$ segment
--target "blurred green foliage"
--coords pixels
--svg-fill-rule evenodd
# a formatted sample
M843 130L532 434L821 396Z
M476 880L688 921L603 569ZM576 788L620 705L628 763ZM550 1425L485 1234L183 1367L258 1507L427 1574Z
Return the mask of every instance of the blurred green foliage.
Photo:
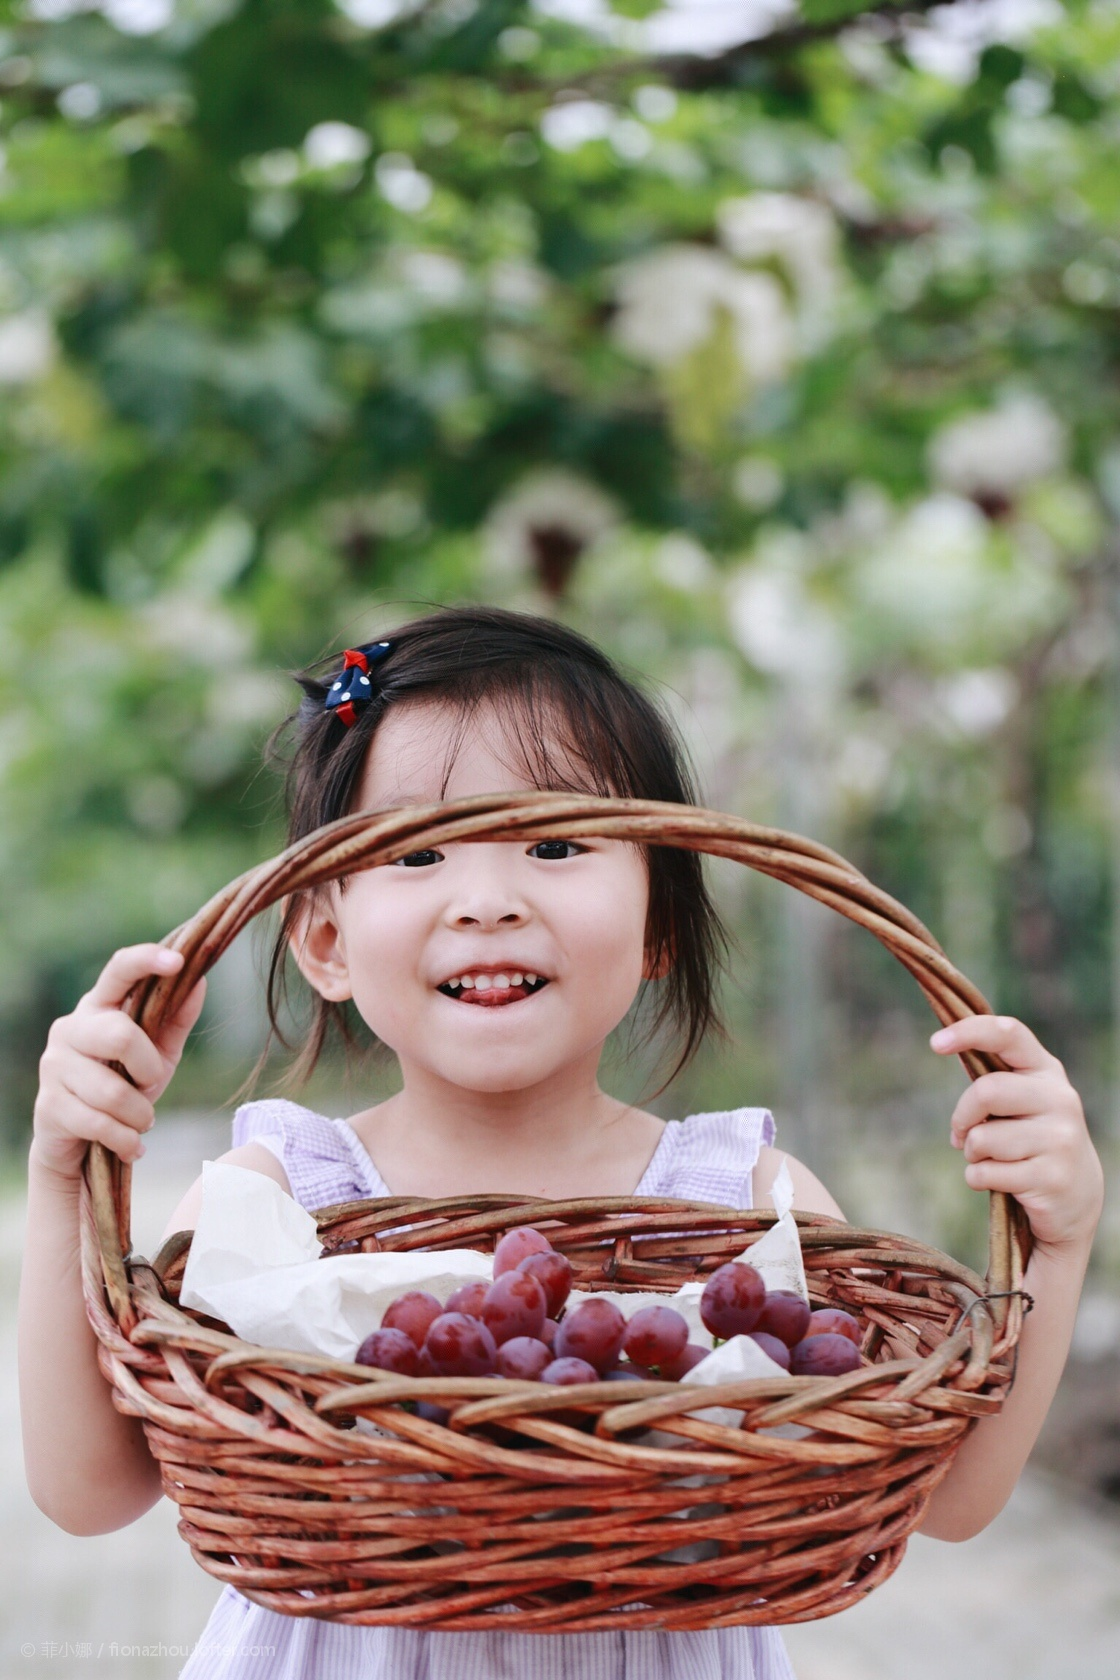
M657 7L621 0L578 19L561 4L500 0L37 0L0 6L0 1012L8 1134L25 1130L44 1033L119 944L160 935L283 839L274 783L260 772L260 744L297 695L283 670L381 631L416 603L484 598L560 613L662 683L701 762L709 803L823 835L926 917L963 968L1067 1055L1106 1119L1115 1066L1113 895L1118 869L1116 512L1120 511L1120 173L1120 11L1101 0L1033 8L1029 27L978 6L971 34L951 27L951 12L811 2L767 38L698 54L657 50ZM721 893L749 954L731 1015L794 1110L875 1106L912 1077L921 1020L875 950L721 874ZM744 1089L743 1065L705 1061L682 1094L730 1099Z

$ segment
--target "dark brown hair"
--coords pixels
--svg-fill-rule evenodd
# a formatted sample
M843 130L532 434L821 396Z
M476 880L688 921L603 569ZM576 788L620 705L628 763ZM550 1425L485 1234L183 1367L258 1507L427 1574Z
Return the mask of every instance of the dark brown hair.
M372 667L374 697L349 728L323 704L342 662L336 654L293 676L305 693L299 707L270 737L265 754L275 762L285 736L296 737L285 777L289 845L353 811L372 738L388 709L409 701L434 701L458 714L460 742L479 706L495 707L508 724L530 787L691 804L698 802L685 750L670 719L591 642L571 629L547 619L490 606L442 607L389 632L391 651ZM671 959L660 988L643 1044L650 1041L667 1022L674 1022L682 1049L663 1090L688 1063L708 1032L726 1036L715 1002L716 981L728 942L706 885L700 855L684 849L643 847L650 879L645 941L652 965ZM254 1088L275 1036L291 1050L277 1019L287 995L286 955L310 894L290 895L271 955L267 985L269 1039L239 1096ZM321 1054L333 1021L349 1052L358 1045L348 1007L316 996L309 1034L283 1083L305 1085ZM454 759L454 745L444 769L444 790Z

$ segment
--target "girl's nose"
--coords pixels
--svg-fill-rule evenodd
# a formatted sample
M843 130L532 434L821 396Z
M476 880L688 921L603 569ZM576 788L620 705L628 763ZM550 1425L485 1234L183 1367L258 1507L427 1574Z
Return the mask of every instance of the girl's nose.
M508 858L484 859L478 856L470 869L465 870L447 906L447 920L458 927L476 926L487 927L522 925L528 919L528 909L521 895L509 878ZM483 850L479 847L464 850Z
M481 908L477 913L462 911L454 919L457 925L462 927L471 926L521 925L525 919L524 915L517 911L506 911L502 913Z

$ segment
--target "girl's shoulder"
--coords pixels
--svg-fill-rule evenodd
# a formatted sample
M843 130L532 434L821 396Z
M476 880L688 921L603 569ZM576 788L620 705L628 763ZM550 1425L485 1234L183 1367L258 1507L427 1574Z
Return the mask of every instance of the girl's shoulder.
M364 1198L372 1193L369 1165L357 1140L344 1121L331 1119L289 1099L270 1098L242 1104L234 1113L231 1138L234 1147L250 1142L260 1143L274 1154L284 1167L295 1199L308 1208L327 1206L335 1202Z
M769 1109L745 1107L731 1110L696 1113L668 1123L637 1191L643 1195L666 1195L742 1208L753 1206L753 1175L761 1149L774 1143L775 1125Z

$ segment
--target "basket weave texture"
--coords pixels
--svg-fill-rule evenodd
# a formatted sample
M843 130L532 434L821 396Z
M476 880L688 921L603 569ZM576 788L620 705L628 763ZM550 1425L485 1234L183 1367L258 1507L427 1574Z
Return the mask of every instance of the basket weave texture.
M812 1304L842 1306L862 1320L864 1368L837 1378L783 1376L703 1388L657 1381L561 1388L496 1378L407 1379L322 1357L254 1346L177 1305L190 1234L172 1237L152 1264L129 1250L130 1169L96 1143L87 1158L82 1215L85 1302L117 1408L141 1419L184 1538L202 1567L258 1604L289 1615L447 1631L566 1632L650 1628L673 1630L814 1619L846 1608L889 1576L972 1423L998 1412L1012 1380L1029 1235L1016 1204L992 1195L987 1280L920 1242L798 1215ZM678 846L732 858L790 884L866 927L911 971L943 1024L989 1008L918 920L833 852L797 836L694 807L543 793L484 796L436 807L357 815L329 825L232 883L163 942L186 953L179 975L141 982L125 1007L153 1032L255 915L289 893L458 839L535 840L595 836ZM492 1195L430 1201L402 1198L353 1202L318 1210L319 1230L328 1249L356 1239L370 1252L473 1246L488 1251L510 1226L534 1223L572 1260L579 1288L671 1292L735 1256L773 1224L774 1213L644 1197L547 1202ZM698 1405L742 1411L742 1428L696 1416ZM427 1420L408 1404L426 1398L449 1410L447 1424ZM993 1057L962 1057L972 1077L999 1064Z

